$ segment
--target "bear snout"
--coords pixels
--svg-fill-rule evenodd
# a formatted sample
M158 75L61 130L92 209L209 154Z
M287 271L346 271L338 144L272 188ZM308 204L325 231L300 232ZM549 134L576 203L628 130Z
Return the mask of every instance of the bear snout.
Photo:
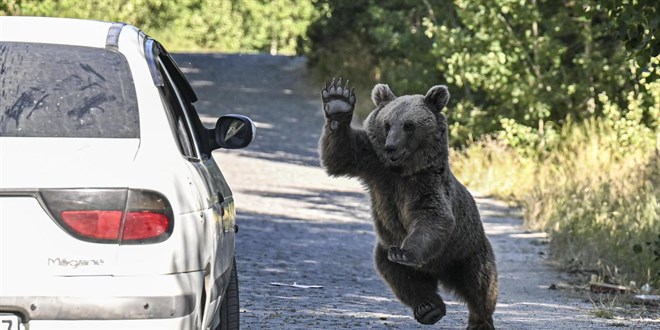
M400 163L404 160L406 153L406 149L400 150L399 151L395 145L391 145L387 144L389 145L385 145L384 149L385 155L392 165L395 165Z
M387 144L389 145L385 145L384 150L385 152L388 156L392 154L396 151L396 147L395 145Z

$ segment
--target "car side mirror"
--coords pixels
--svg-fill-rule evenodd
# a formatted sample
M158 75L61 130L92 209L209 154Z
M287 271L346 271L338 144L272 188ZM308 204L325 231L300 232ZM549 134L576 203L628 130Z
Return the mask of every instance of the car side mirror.
M231 114L222 116L217 120L214 132L215 141L219 147L227 149L238 149L246 147L253 141L256 132L256 128L252 120L246 116Z

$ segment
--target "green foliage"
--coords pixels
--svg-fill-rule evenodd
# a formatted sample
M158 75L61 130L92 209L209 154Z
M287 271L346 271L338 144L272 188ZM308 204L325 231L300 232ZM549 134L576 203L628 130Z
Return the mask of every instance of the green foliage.
M0 0L0 13L12 15L52 16L119 21L126 22L137 26L163 43L171 50L214 50L228 52L269 52L273 54L296 54L298 44L303 44L307 27L314 18L313 6L310 0L164 0L92 0L88 1L68 0Z
M612 28L612 32L621 40L625 42L626 48L634 54L637 60L641 65L645 66L649 58L660 53L660 8L655 0L628 0L624 1L616 0L608 0L599 2L608 10L608 17L613 21Z
M599 93L597 106L604 116L589 119L577 124L570 118L543 143L538 134L528 127L509 121L502 124L506 128L494 138L484 138L453 154L452 168L458 177L474 189L511 199L524 206L526 225L550 232L553 256L562 262L608 273L625 284L627 279L656 286L660 285L660 136L660 80L649 81L641 75L628 95L623 105L613 103L606 92ZM650 59L647 72L652 72L660 68L660 55ZM644 118L644 114L653 114L653 119ZM650 91L650 95L642 95L642 91Z
M498 131L511 121L530 128L541 137L538 142L544 142L547 129L554 129L568 115L579 120L600 115L601 107L597 107L598 92L606 92L614 104L624 104L632 87L631 72L635 66L638 75L644 70L630 60L623 40L618 39L612 30L619 24L628 24L627 14L618 14L593 0L562 2L547 0L520 1L516 0L471 0L406 2L366 0L349 2L325 0L315 4L326 13L309 28L311 59L325 77L340 72L350 72L354 80L357 75L359 83L371 86L378 81L390 83L400 93L424 93L430 84L444 83L449 85L452 96L452 136L455 142L462 142L489 132ZM648 20L648 26L657 26L657 13L651 1L636 2L636 10L645 15L639 20ZM649 32L643 35L649 47L659 43ZM611 6L618 8L625 7L625 1L612 1ZM643 113L645 119L651 118L650 114Z
M89 19L107 19L112 18L112 20L128 22L140 26L146 30L157 29L165 27L168 21L172 20L176 15L180 5L175 2L160 0L136 0L132 1L112 0L95 0L87 1L65 0L41 0L43 1L18 0L16 3L19 10L15 11L14 14L30 15L37 16L56 16Z
M18 7L21 1L22 0L0 0L0 16L11 15L13 15L18 11Z
M436 70L432 67L422 65L417 59L424 56L431 61L430 53L434 42L425 35L421 20L428 15L428 9L424 2L388 0L378 1L372 0L339 1L321 0L314 2L320 17L310 27L307 34L309 38L309 51L308 56L311 64L323 78L342 75L350 79L362 97L358 98L358 102L363 102L357 108L358 112L370 108L369 102L370 88L378 81L388 82L393 88L396 95L406 94L412 92L423 93L429 82L436 82Z
M291 54L295 52L300 39L304 36L308 26L314 16L314 9L310 1L290 0L279 0L275 1L265 0L254 0L250 1L242 1L241 5L238 9L245 21L244 27L246 36L250 36L246 40L245 49L255 49L261 51L268 51L272 54L276 54L282 52Z

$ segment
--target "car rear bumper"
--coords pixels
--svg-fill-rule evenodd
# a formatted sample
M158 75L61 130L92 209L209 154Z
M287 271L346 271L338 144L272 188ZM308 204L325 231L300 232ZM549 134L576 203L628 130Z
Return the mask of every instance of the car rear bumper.
M192 314L181 318L158 319L122 320L43 320L32 320L27 327L24 323L19 330L87 330L91 329L98 330L115 330L119 329L126 330L147 330L151 329L155 330L170 329L194 329L195 319Z
M157 297L70 297L0 297L0 310L17 312L29 320L107 320L168 318L181 317L192 313L194 308L194 296L190 294L177 296Z
M37 329L41 326L70 329L77 328L84 323L90 328L98 328L110 324L115 326L110 328L172 328L183 329L192 328L197 320L195 310L201 300L202 284L204 275L202 271L156 276L91 276L43 278L40 282L33 285L26 283L8 283L2 280L0 287L0 312L11 312L20 316L23 323L29 323L31 329Z

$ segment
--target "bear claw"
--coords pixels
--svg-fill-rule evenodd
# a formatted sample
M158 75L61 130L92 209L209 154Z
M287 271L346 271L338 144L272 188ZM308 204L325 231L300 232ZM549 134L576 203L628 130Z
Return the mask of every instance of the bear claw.
M356 100L354 89L349 88L349 80L346 81L343 87L341 76L337 81L334 77L329 86L326 82L324 89L321 92L322 100L324 104L324 110L326 114L330 115L344 113L349 113L353 111Z
M388 259L392 262L408 266L415 267L420 265L417 260L404 250L399 248L395 246L390 246L388 250Z
M443 302L441 305L437 305L431 302L422 302L415 307L414 312L414 317L419 323L428 325L437 323L441 319L446 315L446 309Z

